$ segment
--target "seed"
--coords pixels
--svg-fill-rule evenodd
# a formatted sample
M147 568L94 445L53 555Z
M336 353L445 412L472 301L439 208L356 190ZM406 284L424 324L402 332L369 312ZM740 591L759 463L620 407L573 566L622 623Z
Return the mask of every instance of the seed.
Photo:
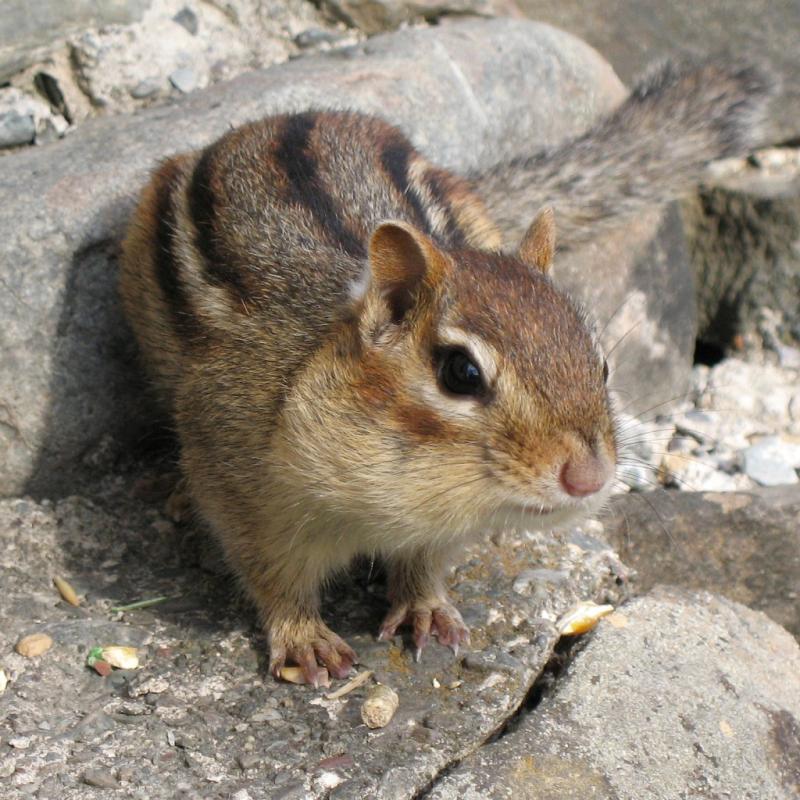
M80 605L80 601L74 589L69 582L59 576L56 576L52 579L54 584L58 590L63 600L69 604L76 607Z
M135 669L139 667L139 661L136 648L124 646L104 646L102 649L102 660L106 662L113 667L121 669Z
M591 601L582 601L574 606L561 617L556 624L556 628L561 635L580 635L593 629L601 618L613 612L615 607L608 605L599 605Z

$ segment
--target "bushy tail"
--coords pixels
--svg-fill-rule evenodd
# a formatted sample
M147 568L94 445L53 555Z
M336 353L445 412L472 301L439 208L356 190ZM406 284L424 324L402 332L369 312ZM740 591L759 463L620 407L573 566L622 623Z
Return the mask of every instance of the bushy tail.
M600 120L587 133L550 151L500 163L473 179L496 222L518 243L527 223L544 204L554 206L560 247L573 248L595 238L603 230L618 226L626 216L666 203L698 184L706 164L714 159L745 154L760 143L761 125L773 81L758 68L721 59L664 64L650 73L614 112Z

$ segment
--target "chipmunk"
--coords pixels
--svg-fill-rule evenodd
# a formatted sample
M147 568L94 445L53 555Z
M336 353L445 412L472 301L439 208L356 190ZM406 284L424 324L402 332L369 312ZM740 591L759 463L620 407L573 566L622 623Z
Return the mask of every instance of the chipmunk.
M749 150L767 88L758 71L721 62L663 66L586 134L554 151L498 164L469 182L429 163L398 129L375 117L338 110L275 115L232 131L204 150L170 158L157 169L143 194L124 242L120 294L148 370L180 437L182 471L194 503L221 542L226 557L258 611L270 642L270 669L277 675L288 661L300 666L307 682L317 683L323 666L336 678L348 675L357 654L320 619L320 586L359 554L380 557L387 565L390 609L379 631L384 639L409 623L418 654L432 635L455 650L468 641L468 630L446 593L443 577L467 538L510 521L534 527L549 526L597 510L611 491L617 460L615 417L607 391L608 367L584 315L548 276L555 249L554 215L548 207L537 214L513 251L503 252L500 234L476 188L490 200L494 217L510 225L522 209L555 206L566 246L576 246L643 207L664 203L697 181L707 161Z

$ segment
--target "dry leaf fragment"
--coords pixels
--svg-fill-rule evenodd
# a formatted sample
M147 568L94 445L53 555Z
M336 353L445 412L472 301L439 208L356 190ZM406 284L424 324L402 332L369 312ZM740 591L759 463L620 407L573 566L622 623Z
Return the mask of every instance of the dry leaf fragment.
M80 605L80 600L74 589L69 582L59 576L55 576L53 579L53 583L59 592L63 600L69 604L76 607Z
M15 649L21 655L28 658L32 658L41 655L49 650L53 644L53 640L47 634L39 633L35 633L22 638L17 644Z
M385 727L391 720L399 704L399 698L396 692L388 686L378 684L370 690L361 708L361 717L365 724L371 729Z
M360 673L338 689L325 695L325 699L330 700L338 699L359 687L369 680L373 673L370 669Z
M580 635L593 629L601 618L613 612L615 607L608 605L599 605L591 601L582 601L574 606L557 621L556 628L561 635Z

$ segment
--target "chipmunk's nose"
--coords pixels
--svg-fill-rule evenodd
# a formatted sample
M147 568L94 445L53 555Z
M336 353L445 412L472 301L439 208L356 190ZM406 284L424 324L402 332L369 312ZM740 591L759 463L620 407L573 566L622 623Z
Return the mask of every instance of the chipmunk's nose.
M610 479L613 472L613 466L606 456L589 453L578 456L573 456L562 467L559 478L562 488L572 497L584 497L594 494L602 489Z

